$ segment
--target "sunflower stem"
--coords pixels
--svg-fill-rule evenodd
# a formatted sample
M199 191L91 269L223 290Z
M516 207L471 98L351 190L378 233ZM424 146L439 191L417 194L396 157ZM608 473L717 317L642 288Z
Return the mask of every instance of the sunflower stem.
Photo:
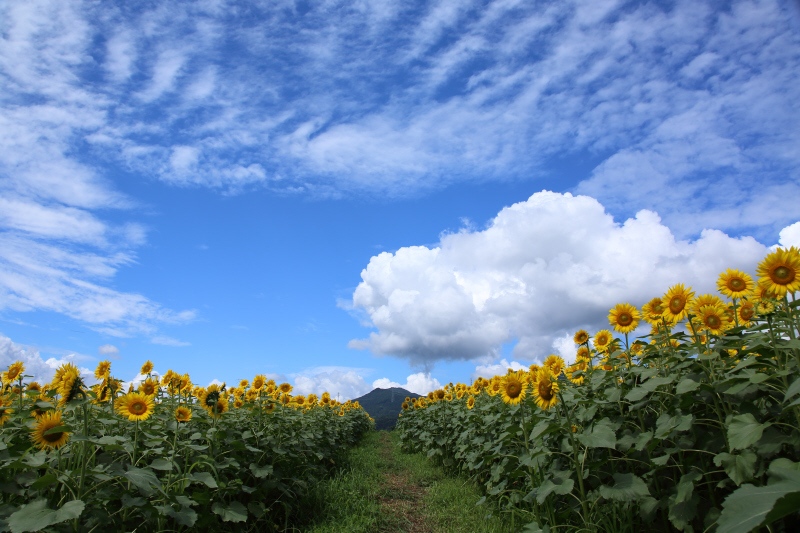
M579 488L581 493L581 505L583 513L583 521L588 524L588 509L586 500L586 496L583 479L583 463L579 459L579 453L578 446L572 431L572 427L571 418L563 400L563 396L560 391L557 394L564 413L567 420L567 432L570 438L573 450L573 461L579 484ZM556 411L556 415L560 417L557 406Z

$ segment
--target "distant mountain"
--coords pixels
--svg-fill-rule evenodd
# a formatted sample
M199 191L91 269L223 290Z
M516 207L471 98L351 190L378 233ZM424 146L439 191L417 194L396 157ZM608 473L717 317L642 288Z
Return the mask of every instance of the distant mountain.
M363 409L376 421L376 429L381 430L386 430L393 429L397 421L398 415L402 410L402 404L406 397L417 398L421 396L410 392L402 388L395 388L383 389L377 388L361 397L352 401L358 401Z

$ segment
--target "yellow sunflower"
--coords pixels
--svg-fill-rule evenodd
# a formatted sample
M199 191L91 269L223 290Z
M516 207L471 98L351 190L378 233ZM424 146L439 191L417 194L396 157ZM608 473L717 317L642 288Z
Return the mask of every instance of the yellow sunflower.
M754 288L754 284L750 275L741 271L734 269L728 269L721 274L717 282L717 287L720 293L732 299L747 297L751 295Z
M595 349L601 352L607 351L613 339L613 338L609 330L605 330L598 331L593 339L593 344Z
M103 380L107 378L110 372L111 363L107 360L100 362L96 368L95 373L94 371L95 378L99 380Z
M467 407L468 409L472 409L473 408L475 404L475 400L474 396L470 396L467 400Z
M60 397L59 403L59 407L63 407L69 402L75 399L82 391L83 383L79 375L79 372L75 366L67 369L63 375L58 389L58 393Z
M501 382L501 396L504 403L512 405L516 405L522 401L526 394L526 385L519 377L516 373L505 375Z
M576 354L576 358L585 359L590 359L590 352L588 346L583 346L579 347Z
M559 386L555 378L547 367L543 367L539 372L537 383L534 389L534 395L536 404L542 409L548 410L558 404L557 392L559 391Z
M24 364L20 361L16 361L10 365L8 371L4 374L3 379L6 383L14 381L20 376L24 370Z
M299 395L294 397L292 401L298 405L296 406L303 407L304 407L306 403L306 397L303 395Z
M670 322L676 323L684 318L691 307L694 294L690 287L686 287L682 284L676 284L667 291L663 298L665 305L663 315Z
M117 399L115 403L115 408L121 416L126 417L130 421L141 421L145 420L151 416L154 410L154 402L152 397L138 392L130 392Z
M589 335L585 330L581 329L575 333L573 340L575 344L579 344L579 345L588 343L589 339Z
M253 380L252 387L252 388L256 389L260 389L265 386L265 381L266 379L264 375L256 375Z
M721 305L711 305L700 308L698 317L702 328L715 335L721 335L725 329L727 329L730 324L730 320L726 312L726 308Z
M149 378L139 384L138 391L148 396L155 396L159 389L159 383L157 379Z
M8 398L4 396L0 398L0 426L4 425L10 418L10 413L11 415L14 411L12 407L12 401Z
M244 403L242 400L238 399L234 401L234 408L240 409L239 408L243 407Z
M751 321L755 318L756 312L755 306L752 302L748 301L744 301L738 308L737 312L739 321L741 325L749 325Z
M174 415L177 422L186 422L190 421L192 417L192 413L190 409L184 406L180 406L175 410Z
M243 389L246 389L250 384L248 380L246 379L242 379L240 382L239 387Z
M271 413L274 411L275 407L276 404L270 402L265 405L264 406L264 411L267 413Z
M465 394L465 391L459 389L456 393L456 398L460 400L461 399L462 399Z
M649 302L642 306L643 319L650 324L660 323L664 308L663 300L657 297L650 300Z
M401 406L403 410L408 410L410 407L409 403L407 402L403 402Z
M768 290L771 295L781 298L789 292L793 293L800 290L800 253L793 247L788 250L780 248L770 254L758 265L759 285Z
M552 355L552 354L547 357L543 363L543 366L548 367L551 371L555 377L559 376L562 372L565 366L563 358L557 355Z
M293 390L293 386L291 384L287 383L283 383L278 386L278 390L282 393L289 393Z
M587 370L588 366L588 361L582 358L578 358L576 362L569 366L565 372L567 378L574 383L579 385L583 383L585 378L585 374Z
M32 428L30 437L36 447L41 450L53 449L57 449L66 444L69 439L69 433L65 431L61 431L45 434L50 430L62 426L61 411L51 411L44 414L36 420L34 427Z
M312 393L307 396L306 401L307 405L312 406L316 406L318 402L318 398L316 394Z
M718 305L716 304L724 305L724 301L718 296L710 294L702 294L704 295L697 296L692 303L692 314L698 315L701 307L709 305Z
M147 360L143 365L141 368L140 373L143 375L147 375L151 373L153 369L153 364L151 361Z
M213 418L218 418L228 411L229 406L227 401L223 399L217 400L215 405L207 406L206 410Z
M641 316L638 310L633 306L627 303L616 304L615 308L611 309L608 316L609 323L613 326L613 329L620 333L630 333L638 327Z
M757 315L766 316L772 314L775 310L775 305L768 300L763 300L758 303L756 309Z

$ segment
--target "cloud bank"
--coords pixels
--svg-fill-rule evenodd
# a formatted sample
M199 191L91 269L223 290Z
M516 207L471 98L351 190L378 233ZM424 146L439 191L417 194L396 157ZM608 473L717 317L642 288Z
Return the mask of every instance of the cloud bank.
M544 191L504 209L482 230L468 230L442 236L437 247L412 246L374 256L361 274L362 280L353 293L352 309L365 315L376 330L368 338L351 340L350 347L402 358L417 366L432 367L437 361L454 360L496 361L502 344L516 340L512 357L524 361L540 360L554 350L569 351L568 338L579 328L607 328L607 312L616 303L627 302L640 306L678 282L690 285L699 293L714 291L718 274L729 267L752 272L769 249L751 237L732 238L718 230L703 230L697 240L678 240L653 211L643 210L619 224L595 198Z

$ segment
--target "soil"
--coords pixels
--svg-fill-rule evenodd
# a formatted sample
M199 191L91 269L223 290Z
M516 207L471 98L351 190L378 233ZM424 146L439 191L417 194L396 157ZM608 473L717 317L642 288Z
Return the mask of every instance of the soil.
M424 514L424 502L428 489L412 482L408 475L397 469L391 468L395 461L393 449L388 434L384 432L380 435L381 444L380 453L384 461L390 466L384 474L385 480L381 485L381 492L380 502L386 511L399 520L401 529L391 530L393 533L432 533L434 529ZM383 530L388 533L390 530Z

